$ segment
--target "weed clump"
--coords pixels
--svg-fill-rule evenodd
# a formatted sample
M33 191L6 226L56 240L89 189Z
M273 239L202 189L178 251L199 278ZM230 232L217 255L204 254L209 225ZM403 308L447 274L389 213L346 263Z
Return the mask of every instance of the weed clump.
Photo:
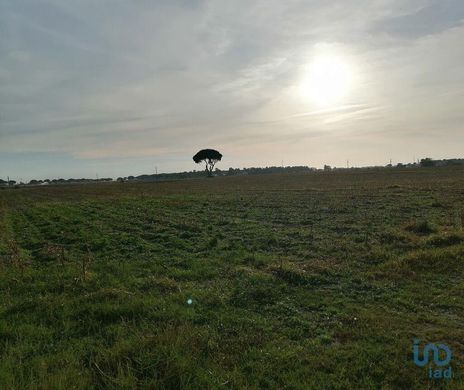
M449 233L451 234L438 235L430 237L427 241L427 245L435 247L440 247L440 248L459 244L463 242L464 242L464 236L456 233Z
M433 233L437 231L437 228L427 220L422 220L418 221L412 221L405 226L405 230L406 230L413 233L420 234L424 235Z
M207 245L208 249L212 249L216 247L217 247L218 243L218 239L215 237L214 237L210 239Z

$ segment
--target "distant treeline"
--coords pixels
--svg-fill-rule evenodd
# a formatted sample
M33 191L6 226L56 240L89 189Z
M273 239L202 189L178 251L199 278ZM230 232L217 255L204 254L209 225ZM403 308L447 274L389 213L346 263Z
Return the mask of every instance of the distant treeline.
M293 166L281 167L271 166L273 167L255 168L256 167L239 169L240 168L230 168L227 170L223 170L216 168L214 172L214 176L232 176L256 174L285 173L299 173L315 171L317 169L306 166ZM130 180L147 181L172 180L186 179L190 178L203 177L205 176L205 170L197 171L196 170L187 172L172 173L154 174L150 175L130 176L126 178L120 177L116 180L121 181Z
M79 179L69 178L71 179L65 179L59 178L61 179L56 179L34 180L36 179L31 180L27 183L22 182L18 183L14 180L7 181L0 179L0 186L7 186L30 185L48 185L55 184L53 185L62 184L71 184L99 182L110 182L114 180L111 178L87 179L83 178Z
M420 160L420 166L423 167L432 167L437 166L435 167L444 166L451 166L464 165L464 159L449 159L435 160L431 158L425 158Z
M230 168L227 170L215 169L214 176L233 176L280 173L299 173L323 171L338 171L343 170L366 169L406 168L418 168L451 166L464 165L464 159L449 159L435 160L431 158L425 158L413 163L399 163L395 165L389 164L385 166L378 166L351 168L338 168L325 165L323 169L318 169L307 166L274 166L261 168L257 167L238 169L240 168ZM120 177L116 179L119 182L134 181L146 182L161 181L178 180L205 177L205 170L195 170L175 173L166 173L134 176ZM25 185L49 185L72 184L86 183L107 182L113 181L113 178L86 179L84 178L79 179L69 178L71 179L59 179L31 180L27 184L22 182L18 183L13 180L7 181L0 179L0 187L15 187Z

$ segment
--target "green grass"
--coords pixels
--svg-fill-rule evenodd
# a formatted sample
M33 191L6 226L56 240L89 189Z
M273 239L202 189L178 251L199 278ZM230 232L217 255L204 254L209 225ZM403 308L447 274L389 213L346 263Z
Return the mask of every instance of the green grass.
M464 170L455 168L232 177L150 184L124 183L0 190L0 389L179 388L248 388L331 389L464 388L464 233L462 229L464 206ZM452 348L453 380L428 380L425 369L414 366L412 359L412 341L415 337L425 342L443 342Z

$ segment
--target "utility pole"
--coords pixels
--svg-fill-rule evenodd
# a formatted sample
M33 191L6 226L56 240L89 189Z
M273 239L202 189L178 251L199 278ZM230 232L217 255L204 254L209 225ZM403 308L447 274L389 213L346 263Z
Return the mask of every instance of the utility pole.
M155 172L156 176L158 174L158 170L156 165L155 167Z
M347 160L347 169L349 169L349 160Z

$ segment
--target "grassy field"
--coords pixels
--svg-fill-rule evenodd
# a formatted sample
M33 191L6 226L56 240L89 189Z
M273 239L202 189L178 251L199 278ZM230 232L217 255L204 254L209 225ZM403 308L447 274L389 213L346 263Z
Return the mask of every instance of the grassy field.
M464 388L464 171L461 167L411 170L354 171L289 175L270 175L230 177L162 183L126 183L13 189L0 191L0 389L181 388L395 389ZM427 379L427 369L416 366L412 360L412 340L446 343L452 350L453 379Z

